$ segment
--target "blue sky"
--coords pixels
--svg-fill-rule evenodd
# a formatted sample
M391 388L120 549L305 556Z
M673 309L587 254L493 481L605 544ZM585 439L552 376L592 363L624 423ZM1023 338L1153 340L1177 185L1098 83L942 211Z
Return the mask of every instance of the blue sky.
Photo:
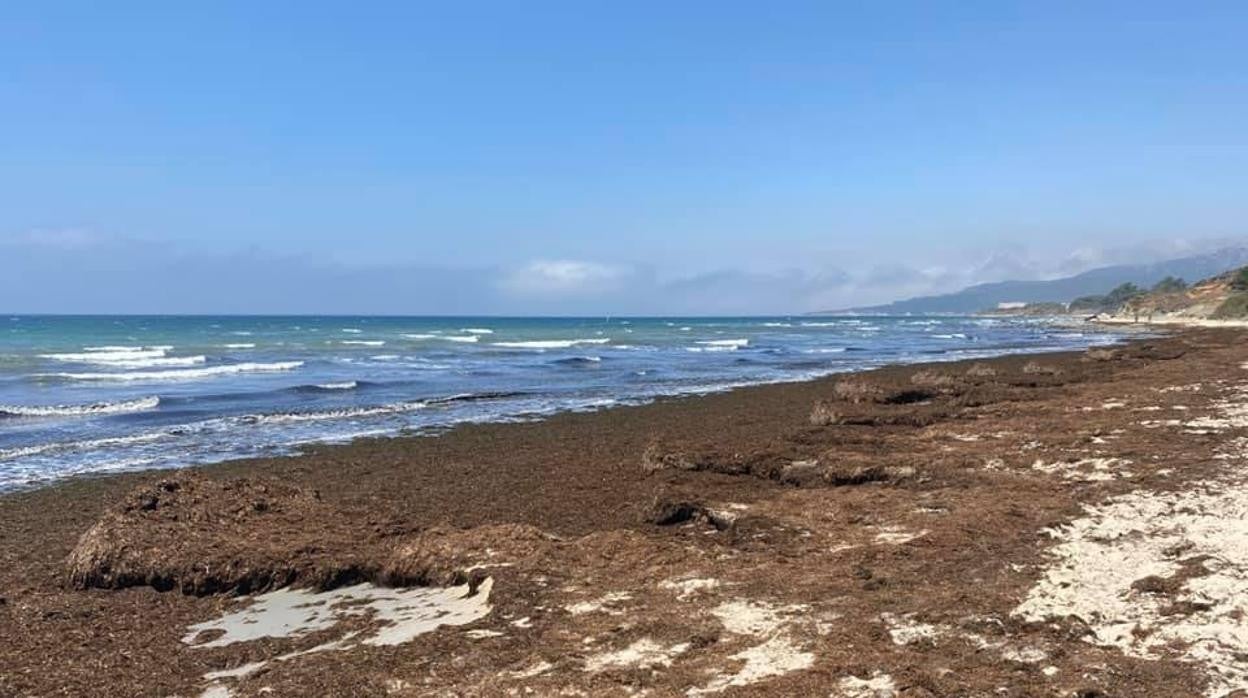
M1074 2L823 2L7 3L0 11L0 253L9 259L0 288L8 311L635 313L795 312L877 301L1001 278L1051 276L1105 263L1209 248L1248 235L1248 6L1242 3Z

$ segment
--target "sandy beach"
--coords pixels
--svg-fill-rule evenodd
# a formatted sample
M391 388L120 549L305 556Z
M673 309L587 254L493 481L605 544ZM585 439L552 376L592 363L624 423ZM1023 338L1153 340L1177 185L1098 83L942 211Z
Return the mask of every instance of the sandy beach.
M815 695L860 698L968 695L1053 696L1229 696L1248 689L1248 510L1248 367L1241 330L1186 329L1165 339L1136 339L1120 348L913 366L553 418L534 423L461 426L437 437L363 440L282 458L76 480L0 498L0 696L201 696Z

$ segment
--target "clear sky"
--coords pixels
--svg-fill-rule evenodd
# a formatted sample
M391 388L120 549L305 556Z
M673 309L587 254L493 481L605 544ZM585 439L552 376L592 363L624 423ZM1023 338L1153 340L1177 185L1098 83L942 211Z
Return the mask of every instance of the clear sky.
M1248 235L1248 4L1241 2L585 2L572 2L8 2L0 15L0 311L119 312L720 313L794 312L881 300L983 280L1061 274L1120 259L1167 256Z

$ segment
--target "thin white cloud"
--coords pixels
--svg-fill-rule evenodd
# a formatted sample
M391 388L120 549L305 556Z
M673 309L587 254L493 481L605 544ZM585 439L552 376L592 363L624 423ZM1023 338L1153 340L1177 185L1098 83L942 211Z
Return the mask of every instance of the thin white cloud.
M504 291L520 295L553 296L570 294L601 293L620 289L631 274L629 268L588 261L572 260L536 260L510 272L503 279L501 284Z
M109 237L88 229L74 228L61 228L57 229L33 229L7 235L0 236L0 244L11 246L55 249L68 251L79 250L96 246L110 241Z

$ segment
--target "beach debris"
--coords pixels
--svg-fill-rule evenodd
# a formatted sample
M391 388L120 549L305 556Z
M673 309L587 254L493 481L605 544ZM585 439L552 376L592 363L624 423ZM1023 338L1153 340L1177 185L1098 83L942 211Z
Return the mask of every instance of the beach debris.
M1058 375L1062 372L1060 368L1046 364L1042 364L1036 361L1030 361L1022 367L1023 373L1030 375L1046 375L1053 376Z
M76 588L117 588L144 586L196 595L220 593L249 593L295 584L324 588L356 581L353 571L367 567L364 542L342 514L322 501L317 492L266 478L215 480L192 474L178 474L135 489L83 534L67 559L69 583Z

